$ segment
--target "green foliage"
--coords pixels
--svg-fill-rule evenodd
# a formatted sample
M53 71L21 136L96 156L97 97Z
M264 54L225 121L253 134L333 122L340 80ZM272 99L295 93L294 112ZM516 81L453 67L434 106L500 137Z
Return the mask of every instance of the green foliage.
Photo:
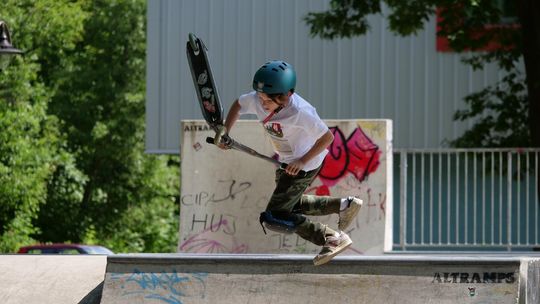
M392 7L395 13L388 16L390 29L395 32L403 36L415 34L421 29L422 29L425 23L435 12L436 5L431 1L411 1L389 0L385 2L391 7Z
M68 55L72 58L72 68L59 73L61 81L49 109L64 122L71 149L76 156L78 166L89 179L82 189L75 189L68 195L51 202L51 207L69 206L73 213L67 228L45 231L42 227L50 227L58 216L65 213L61 208L47 208L47 215L43 211L39 225L43 231L42 238L49 240L70 240L74 242L97 242L105 244L115 251L145 252L174 251L177 242L178 220L175 201L179 187L173 183L178 179L176 167L167 165L168 157L144 155L144 134L146 23L146 2L133 0L110 1L96 0L86 2L85 8L91 15L84 23L85 32L82 39Z
M62 40L62 44L55 45L59 51L64 51L76 42L82 28L83 14L74 6L68 13L60 1L9 1L3 1L0 19L5 20L10 26L12 39L17 47L26 51L24 58L17 58L2 74L0 81L0 252L14 252L18 247L35 241L33 235L40 232L39 227L35 227L32 221L37 218L37 214L46 202L48 182L58 168L68 164L74 160L66 149L66 141L60 129L60 123L56 117L47 113L48 102L51 98L51 91L44 82L41 76L43 54L47 52L43 46L49 36ZM61 32L54 28L42 24L46 19L51 24L62 21L64 25ZM78 171L74 167L70 172Z
M440 9L440 28L437 35L448 38L450 45L455 51L460 52L482 50L487 46L495 42L500 46L487 52L478 52L465 54L464 61L476 69L481 69L484 64L494 62L498 64L500 68L506 71L514 70L518 64L522 56L522 51L521 47L522 35L520 30L515 24L507 25L502 23L503 13L497 5L495 1L490 0L476 1L466 5L461 2L450 3L446 4L445 9ZM492 25L494 24L501 24L496 26L490 26L488 30L483 30L486 25Z
M475 118L476 123L459 138L451 142L451 146L464 147L526 147L530 137L527 121L522 119L528 117L527 96L523 78L515 73L510 73L497 84L486 88L479 92L466 96L465 101L469 106L469 109L458 111L453 115L455 120L465 121L472 118Z
M138 175L144 179L140 181L140 186L148 188L138 192L145 196L127 205L124 210L113 210L113 214L107 215L105 220L96 221L87 227L86 233L82 239L83 243L92 244L98 243L110 248L117 252L175 252L176 248L179 224L178 201L172 195L179 187L172 178L177 172L174 167L168 164L167 160L174 160L167 156L158 156L144 162L143 173Z
M0 77L0 252L13 252L20 246L38 242L76 242L105 245L116 251L143 252L170 252L176 250L178 226L178 157L144 155L145 57L146 2L142 0L82 0L78 1L58 0L6 0L0 6L0 18L9 24L14 45L25 51L25 55L14 62Z
M526 77L518 77L523 53L523 39L536 39L532 37L523 38L519 24L521 20L514 19L510 25L492 26L485 30L485 25L501 24L506 16L496 0L462 0L458 1L442 0L425 0L415 1L385 0L391 12L388 16L390 30L402 36L416 34L434 14L438 7L441 18L440 27L437 34L447 38L451 48L458 52L464 52L463 61L476 69L481 69L485 64L494 62L509 75L499 83L486 88L480 92L469 95L465 99L470 109L456 112L453 119L462 121L475 117L475 125L461 137L451 142L454 146L465 147L494 147L535 146L533 133L538 127L538 123L528 123L534 119L528 115L534 112L534 105L540 101L529 97L532 88L538 93L540 78L533 75L540 75L537 65L531 64L527 67L529 82L537 84L536 90L534 85L526 87ZM329 10L324 12L309 13L305 18L312 35L331 39L365 34L369 27L367 15L381 13L382 0L351 0L343 1L331 0ZM490 52L468 52L482 49L494 42L499 46ZM509 8L516 12L516 4L512 1L505 1L510 4ZM519 5L524 5L528 1L519 1ZM530 54L538 54L538 48Z
M335 0L330 0L330 10L325 12L313 12L308 14L304 19L311 27L311 32L312 36L320 36L321 38L332 39L339 37L344 37L349 38L358 35L365 34L369 29L369 25L365 17L370 14L381 13L380 1L359 1L349 0L345 1Z

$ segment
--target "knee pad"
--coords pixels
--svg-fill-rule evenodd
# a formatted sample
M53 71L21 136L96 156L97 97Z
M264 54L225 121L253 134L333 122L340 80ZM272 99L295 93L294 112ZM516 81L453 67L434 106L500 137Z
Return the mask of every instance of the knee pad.
M282 216L278 218L272 215L271 211L265 211L260 214L259 220L265 234L267 234L265 227L270 230L282 233L290 234L296 232L297 225L299 224L296 216L292 215L286 216ZM299 221L303 223L303 220Z

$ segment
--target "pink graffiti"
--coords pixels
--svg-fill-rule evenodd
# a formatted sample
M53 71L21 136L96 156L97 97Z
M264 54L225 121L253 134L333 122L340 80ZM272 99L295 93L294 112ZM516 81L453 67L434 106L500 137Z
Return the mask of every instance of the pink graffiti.
M323 184L315 192L324 195L329 192L329 188L335 185L344 177L349 173L354 175L358 181L362 182L372 173L376 171L380 164L380 160L381 152L379 148L363 131L360 127L357 127L347 139L338 127L329 128L334 135L334 140L328 149L329 151L324 161L320 172L318 176Z
M314 192L315 195L320 196L330 196L330 188L326 185L322 185L315 187L311 187L307 188L304 192L304 194L306 194Z
M192 236L188 239L179 247L182 252L203 253L248 253L248 244L239 243L234 236L228 236L230 243L226 244L210 237L221 227L224 227L224 231L231 231L227 220L224 219L199 233Z

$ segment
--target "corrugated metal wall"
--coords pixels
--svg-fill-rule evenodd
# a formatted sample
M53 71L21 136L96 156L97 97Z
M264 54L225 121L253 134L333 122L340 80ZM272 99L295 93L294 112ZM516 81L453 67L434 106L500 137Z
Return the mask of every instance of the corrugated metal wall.
M330 41L310 37L308 28L302 18L310 11L320 11L327 8L329 0L148 0L147 105L146 149L150 153L179 153L180 139L180 120L185 119L202 119L185 54L185 45L189 33L193 32L203 40L209 49L211 64L226 112L235 97L250 89L252 74L268 59L282 59L294 65L298 75L297 92L313 104L323 119L385 118L394 120L394 148L430 148L443 146L444 141L455 138L467 128L467 124L452 122L453 111L464 108L462 97L479 90L502 76L495 66L489 66L483 71L475 72L460 62L460 56L452 53L437 53L435 47L435 23L432 19L417 36L403 38L395 36L387 30L387 20L379 16L370 17L371 30L366 36Z

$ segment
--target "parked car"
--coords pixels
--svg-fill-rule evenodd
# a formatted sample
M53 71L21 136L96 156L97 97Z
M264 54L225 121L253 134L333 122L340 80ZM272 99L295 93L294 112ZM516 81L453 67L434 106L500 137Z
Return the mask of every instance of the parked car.
M18 252L20 254L106 254L104 255L114 254L111 250L105 247L96 245L67 244L36 244L38 245L25 246L20 248Z

